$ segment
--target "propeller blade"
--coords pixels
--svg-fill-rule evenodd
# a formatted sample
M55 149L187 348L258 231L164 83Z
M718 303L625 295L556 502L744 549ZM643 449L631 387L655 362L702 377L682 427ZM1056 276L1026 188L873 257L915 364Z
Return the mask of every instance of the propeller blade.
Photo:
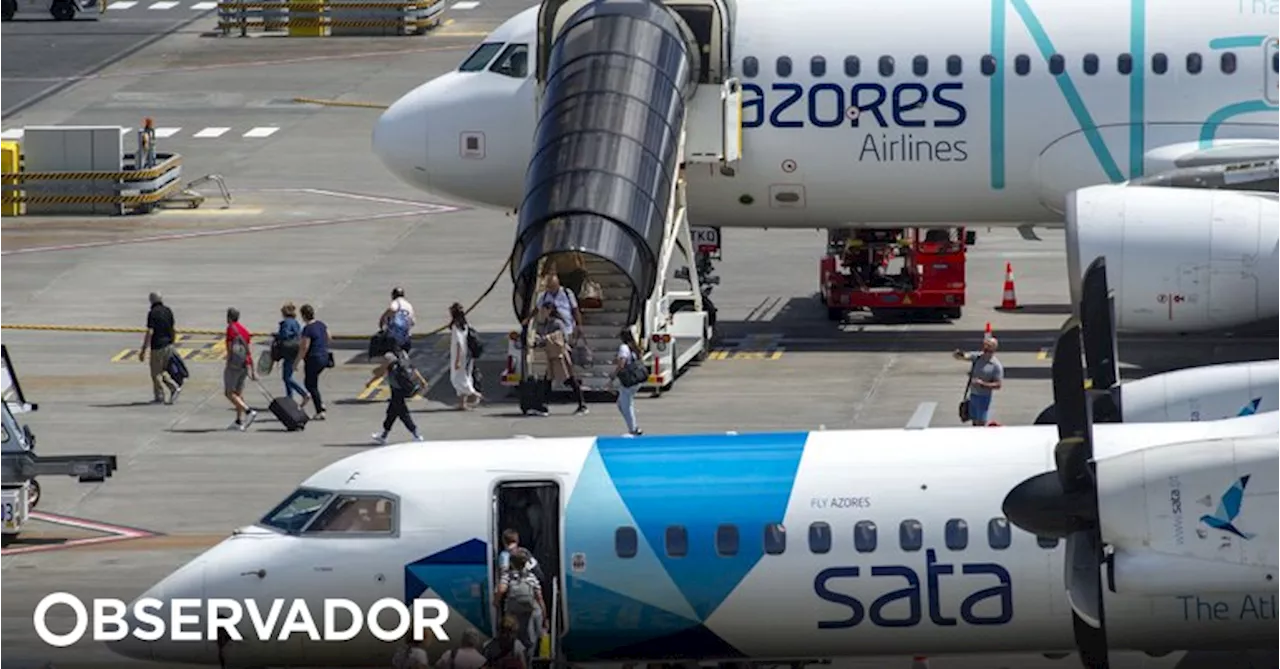
M1097 257L1084 272L1082 281L1081 300L1079 307L1087 375L1091 382L1091 390L1098 391L1109 389L1119 383L1117 348L1113 298L1109 290L1105 257Z
M1090 422L1081 358L1080 323L1072 317L1064 325L1055 346L1052 366L1053 388L1058 431L1060 441L1055 448L1055 462L1063 491L1069 494L1091 489L1092 485L1087 465L1092 456L1091 444L1089 440Z
M1088 669L1109 669L1106 635L1104 630L1090 626L1078 616L1073 613L1073 628L1078 650L1084 667Z
M1102 629L1104 620L1101 583L1102 549L1096 530L1085 530L1070 534L1066 540L1066 552L1064 566L1068 600L1074 613L1092 628Z

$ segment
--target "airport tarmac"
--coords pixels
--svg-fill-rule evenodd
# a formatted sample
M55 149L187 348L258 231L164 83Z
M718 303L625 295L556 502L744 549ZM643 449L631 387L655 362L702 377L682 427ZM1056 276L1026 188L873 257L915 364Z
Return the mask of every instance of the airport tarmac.
M33 637L30 614L41 597L60 589L80 596L131 599L237 527L254 522L317 468L368 447L385 409L362 352L394 285L404 286L419 315L420 333L442 323L450 302L471 303L493 282L512 246L513 218L439 200L394 181L368 149L377 110L294 104L295 97L388 103L420 83L455 66L484 33L528 4L497 0L450 11L448 24L425 37L301 39L209 37L210 13L92 74L79 73L75 83L5 119L6 131L24 125L133 125L148 115L163 129L159 150L183 154L185 181L206 174L223 174L234 198L226 209L214 196L200 209L103 219L4 219L2 230L4 337L25 391L41 408L29 418L43 454L115 453L121 469L103 485L43 479L42 518L3 554L3 633L12 666L140 666L94 646L48 649ZM969 258L969 306L955 324L831 324L813 295L825 235L812 231L724 231L717 302L721 337L712 356L662 397L636 403L641 422L648 433L901 427L922 403L937 402L932 426L954 426L966 369L949 351L978 346L987 321L1001 342L1007 380L994 405L994 417L1006 424L1028 424L1051 400L1048 351L1068 309L1061 230L1040 230L1041 241L1025 241L1014 230L982 230ZM225 431L234 414L221 392L221 357L217 336L191 334L178 343L193 374L176 406L151 406L146 368L136 359L150 291L161 290L183 329L221 330L226 307L236 306L254 333L273 331L282 302L311 303L336 335L338 365L321 379L330 419L288 434L265 412L266 401L251 383L245 395L263 413L246 433ZM548 418L524 418L490 380L491 404L473 413L452 412L440 337L423 336L414 355L433 385L426 398L410 405L428 439L618 434L623 424L611 402L595 403L589 416L571 417L571 405L557 406ZM1121 359L1143 365L1133 373L1275 354L1274 336L1258 341L1189 337L1173 348L1143 339L1122 339ZM492 381L504 352L503 338L513 323L510 279L504 273L470 318L489 340L484 363ZM1031 655L994 658L935 659L932 668L1076 666ZM1014 265L1021 313L997 313L1006 260ZM1127 655L1112 663L1118 667L1167 667L1173 662ZM281 391L278 373L264 380L273 395ZM880 659L838 666L888 666Z

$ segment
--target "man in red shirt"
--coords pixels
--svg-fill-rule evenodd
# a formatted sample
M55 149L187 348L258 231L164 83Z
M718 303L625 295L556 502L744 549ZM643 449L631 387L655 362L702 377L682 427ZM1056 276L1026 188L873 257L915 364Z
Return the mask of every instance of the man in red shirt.
M256 419L257 412L248 407L242 397L244 386L247 379L257 380L250 348L251 333L239 322L240 312L235 308L228 308L226 316L228 325L226 331L225 345L227 358L224 370L224 393L236 410L236 421L227 429L243 431Z

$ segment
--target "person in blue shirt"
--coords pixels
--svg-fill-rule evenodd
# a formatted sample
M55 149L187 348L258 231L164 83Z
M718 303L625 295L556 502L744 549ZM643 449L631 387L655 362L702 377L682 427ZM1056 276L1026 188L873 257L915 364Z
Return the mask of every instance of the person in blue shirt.
M281 364L281 372L287 397L292 398L295 392L302 398L300 405L304 406L311 399L310 395L294 378L301 347L302 326L297 319L297 308L291 301L282 306L281 313L283 317L274 336L274 345Z
M322 372L333 365L333 356L330 350L332 339L325 323L316 319L314 307L308 303L299 308L305 325L301 332L301 346L298 357L304 363L304 384L313 403L315 413L312 419L317 420L325 420L325 408L318 384L319 377Z

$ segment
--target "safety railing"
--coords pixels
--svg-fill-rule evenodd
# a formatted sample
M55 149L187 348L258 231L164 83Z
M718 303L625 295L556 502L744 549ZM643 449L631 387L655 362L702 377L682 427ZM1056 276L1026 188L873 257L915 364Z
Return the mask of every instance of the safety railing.
M3 189L2 202L5 210L16 209L15 213L35 213L62 214L91 213L76 205L108 205L117 214L148 212L158 203L180 192L182 157L178 154L156 153L157 164L152 168L136 169L136 158L134 154L125 154L126 169L119 171L64 171L30 172L22 171L20 162L17 171L8 171L11 166L6 163L2 179ZM18 208L22 205L27 206L25 212ZM33 211L33 205L37 205L38 211Z
M226 0L218 4L219 30L225 36L235 32L244 37L251 30L287 30L290 36L393 35L421 34L442 23L446 0L417 0L399 1L377 0L262 0L253 1Z

